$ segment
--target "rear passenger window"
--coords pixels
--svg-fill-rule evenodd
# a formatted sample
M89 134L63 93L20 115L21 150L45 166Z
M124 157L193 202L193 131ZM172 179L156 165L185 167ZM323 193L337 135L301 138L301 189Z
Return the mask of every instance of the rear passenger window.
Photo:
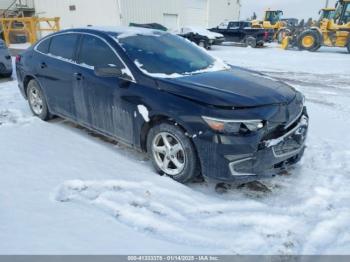
M60 57L66 59L73 60L78 37L78 35L76 34L63 34L65 35L60 35L52 37L51 42L50 49L49 53L55 56Z
M40 45L37 46L37 50L42 53L46 54L50 51L49 50L51 39L50 37L49 39L45 40L38 44Z
M113 51L105 42L98 38L90 35L84 35L78 62L92 67L101 66L114 65L121 69L125 67Z

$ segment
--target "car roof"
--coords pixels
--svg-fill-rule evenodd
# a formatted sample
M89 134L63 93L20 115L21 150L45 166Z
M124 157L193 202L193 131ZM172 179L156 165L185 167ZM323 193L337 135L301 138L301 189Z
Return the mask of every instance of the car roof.
M96 32L105 33L114 36L121 37L125 37L137 35L149 35L160 36L158 35L166 34L166 32L160 30L137 27L117 26L86 26L88 27L83 27L71 29L68 29L60 32L79 32L77 31L83 32L98 33Z

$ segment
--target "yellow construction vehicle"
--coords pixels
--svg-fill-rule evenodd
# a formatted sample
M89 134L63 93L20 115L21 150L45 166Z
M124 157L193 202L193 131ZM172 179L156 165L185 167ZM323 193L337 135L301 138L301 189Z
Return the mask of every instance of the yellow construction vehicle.
M283 21L282 20L283 15L283 11L279 10L272 10L268 9L270 10L265 11L265 16L263 21L255 20L252 21L252 27L255 28L263 28L269 30L274 30L275 33L274 38L281 42L285 35L289 33L289 29L287 27L287 23Z
M286 49L290 46L294 47L295 46L301 50L316 51L322 46L337 47L346 47L350 54L350 0L338 0L333 18L331 19L323 19L320 23L320 27L312 27L304 31L297 35L293 36L288 36L283 39L282 44L282 48Z

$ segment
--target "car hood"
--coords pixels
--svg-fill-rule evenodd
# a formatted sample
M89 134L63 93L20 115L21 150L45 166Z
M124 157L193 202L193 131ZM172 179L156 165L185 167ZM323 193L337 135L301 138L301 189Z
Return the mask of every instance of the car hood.
M296 91L288 85L257 72L237 67L231 67L231 69L224 71L211 72L182 77L167 79L160 79L160 88L168 92L193 100L210 105L225 107L255 107L276 104L286 104L291 102L296 96Z

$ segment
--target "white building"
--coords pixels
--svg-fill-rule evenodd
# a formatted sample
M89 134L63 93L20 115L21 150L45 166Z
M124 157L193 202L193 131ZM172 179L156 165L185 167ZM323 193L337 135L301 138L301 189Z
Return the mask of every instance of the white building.
M100 26L111 25L129 25L129 23L159 23L171 29L175 29L187 25L209 27L218 26L223 20L231 20L238 19L240 10L240 0L101 0L97 1L91 0L34 0L36 14L40 16L51 17L61 17L61 26L63 29L90 25Z

